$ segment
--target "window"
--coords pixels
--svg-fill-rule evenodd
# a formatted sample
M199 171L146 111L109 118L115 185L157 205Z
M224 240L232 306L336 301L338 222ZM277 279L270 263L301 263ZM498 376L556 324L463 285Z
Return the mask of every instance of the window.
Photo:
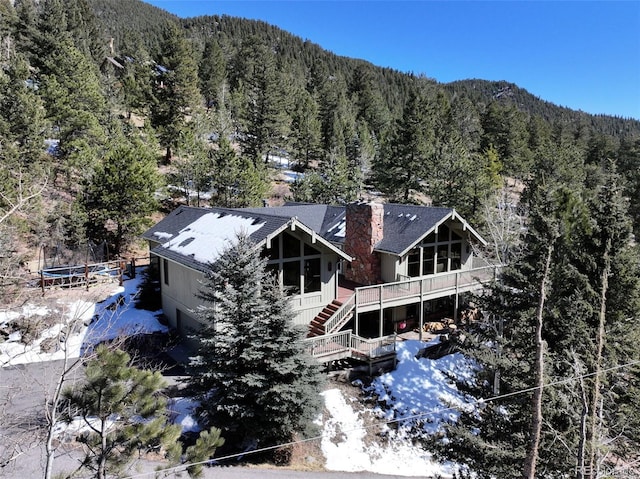
M420 248L416 248L410 252L408 257L407 272L408 277L416 277L420 276Z
M300 282L301 278L300 265L300 261L289 261L282 264L283 280L283 286L287 289L290 294L301 294Z
M163 271L164 283L165 285L169 285L169 263L167 259L163 257Z
M437 251L437 273L448 271L448 245L439 245Z
M304 256L310 256L319 255L322 253L314 247L310 245L305 243L304 246Z
M321 262L320 258L314 258L305 260L304 277L304 293L316 292L321 291Z
M434 266L435 246L426 246L428 247L423 247L423 251L422 274L425 275L434 274Z
M296 295L317 293L322 290L322 252L314 246L307 243L290 233L284 233L278 238L271 239L271 248L265 251L269 258L267 268L274 273L279 280L282 287L286 289L288 294ZM327 268L331 271L331 265L327 262Z
M263 249L263 256L272 259L280 259L280 250L279 246L280 244L279 237L272 238L270 243L271 247Z
M438 242L445 242L449 240L449 227L445 225L440 225L438 228Z
M300 256L300 241L296 238L290 234L284 233L282 237L283 241L283 245L282 252L284 258L291 258Z
M451 261L450 270L457 270L461 269L461 255L462 243L451 243L451 251L450 255Z

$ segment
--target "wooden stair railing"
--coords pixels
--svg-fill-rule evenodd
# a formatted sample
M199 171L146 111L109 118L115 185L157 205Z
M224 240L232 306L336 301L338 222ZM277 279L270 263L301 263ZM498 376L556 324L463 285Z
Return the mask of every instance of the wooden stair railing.
M355 293L343 303L335 299L329 304L313 319L309 325L309 329L307 337L315 337L333 333L339 331L349 320L355 307Z

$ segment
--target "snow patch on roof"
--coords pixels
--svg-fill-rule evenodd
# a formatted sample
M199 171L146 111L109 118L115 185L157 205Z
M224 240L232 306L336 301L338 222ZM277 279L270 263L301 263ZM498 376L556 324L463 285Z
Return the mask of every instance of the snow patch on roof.
M336 237L345 237L346 235L346 220L343 220L337 223L328 230L328 232L332 232L334 229L338 229L334 235Z
M248 218L229 214L207 213L181 230L176 237L163 246L169 250L185 256L190 256L200 263L207 264L215 262L224 249L234 242L238 234L251 235L265 225L265 222L257 223L255 218Z
M152 234L160 239L168 239L172 237L173 235L169 233L156 231Z

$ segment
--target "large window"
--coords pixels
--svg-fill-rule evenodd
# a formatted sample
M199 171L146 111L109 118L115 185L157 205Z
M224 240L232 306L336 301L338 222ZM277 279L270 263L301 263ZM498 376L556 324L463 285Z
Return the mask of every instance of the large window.
M272 239L270 248L264 250L269 259L267 267L278 275L282 286L291 294L297 295L321 292L322 283L321 266L321 252L313 246L286 232L281 237Z
M420 258L421 252L419 247L409 253L408 260L407 268L408 272L407 271L408 276L412 277L416 277L421 275L420 268Z
M300 261L289 261L282 263L282 276L283 286L287 289L290 294L301 294L300 282L301 280Z
M425 237L424 241L410 252L407 257L407 274L410 278L462 269L462 237L446 225L441 225L437 233L431 233Z

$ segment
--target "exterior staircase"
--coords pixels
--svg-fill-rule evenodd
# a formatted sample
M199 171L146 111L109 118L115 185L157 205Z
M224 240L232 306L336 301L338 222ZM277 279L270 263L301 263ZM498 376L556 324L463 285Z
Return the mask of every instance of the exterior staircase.
M314 337L321 336L327 334L325 324L335 313L343 304L335 298L331 303L324 307L324 309L313 319L309 325L309 329L307 337Z
M355 295L343 302L335 299L329 304L313 319L309 325L308 338L322 336L336 332L342 328L350 320L355 304Z

